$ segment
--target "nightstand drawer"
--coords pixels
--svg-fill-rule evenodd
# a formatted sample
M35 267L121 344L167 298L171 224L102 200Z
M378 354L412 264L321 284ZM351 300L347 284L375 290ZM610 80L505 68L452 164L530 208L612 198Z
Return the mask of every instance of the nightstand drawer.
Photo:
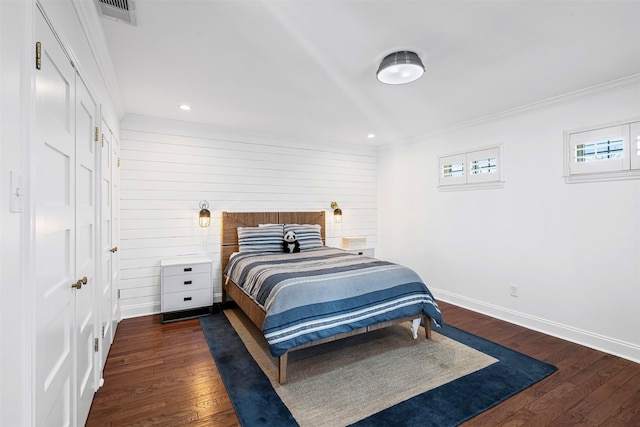
M211 275L208 273L200 273L198 274L184 274L172 276L165 276L163 279L163 292L177 292L187 290L210 288L212 284L210 282Z
M363 248L361 249L343 249L346 251L352 254L360 255L370 257L374 257L374 249L372 248Z
M165 277L170 276L190 274L206 273L209 274L211 270L211 263L201 263L199 264L193 264L183 265L169 266L163 267L163 274Z
M162 312L166 312L184 310L200 307L209 306L213 304L213 298L212 289L198 289L194 290L171 293L166 293L162 295Z

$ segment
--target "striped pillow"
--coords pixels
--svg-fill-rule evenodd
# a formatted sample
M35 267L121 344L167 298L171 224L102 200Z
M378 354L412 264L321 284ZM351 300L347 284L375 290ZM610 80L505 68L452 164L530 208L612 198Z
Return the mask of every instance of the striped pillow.
M298 242L299 242L301 251L322 247L323 245L321 234L321 226L317 224L284 224L284 231L285 235L289 231L294 231L296 234Z
M283 229L283 225L274 224L276 225L268 225L260 227L237 227L239 250L241 252L282 252Z

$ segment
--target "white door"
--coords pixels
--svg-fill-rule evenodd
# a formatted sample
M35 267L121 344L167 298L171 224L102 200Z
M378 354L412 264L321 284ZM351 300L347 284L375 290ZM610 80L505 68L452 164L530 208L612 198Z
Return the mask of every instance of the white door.
M35 319L36 333L35 342L36 412L35 425L70 426L73 422L72 393L74 386L73 363L73 331L75 293L84 291L72 289L71 285L79 279L75 270L75 113L75 71L42 16L38 13L36 28L37 39L41 44L41 69L36 71L36 123L34 147L35 239L36 262Z
M99 282L95 276L96 266L96 224L97 220L96 181L96 145L97 105L81 79L77 76L76 81L76 230L76 275L88 283L76 292L75 309L77 348L77 375L76 382L78 425L84 425L96 390L95 377L95 345L97 318L94 302Z
M41 14L37 12L36 25L36 37L41 46L40 69L36 71L35 86L36 98L33 149L33 180L35 223L35 266L34 315L35 333L35 425L52 426L83 425L85 420L79 412L80 407L84 411L93 396L92 353L86 346L93 329L93 300L89 294L95 274L95 239L92 230L95 219L95 177L91 176L95 168L95 154L90 154L83 134L78 137L79 149L76 155L76 79L81 90L79 101L91 111L91 105L82 94L85 90L73 67ZM81 115L80 126L85 126L91 119ZM87 286L82 282L85 275Z
M113 340L112 315L112 299L113 295L112 288L112 250L114 250L111 244L112 226L112 198L111 194L112 190L111 179L112 172L111 145L110 131L105 122L102 122L101 149L101 194L102 200L101 207L102 211L101 220L101 231L100 248L102 259L102 272L101 283L100 302L102 317L101 321L103 341L101 357L101 366L104 367L110 346Z
M112 210L111 208L112 228L111 241L112 247L116 249L112 256L112 276L111 280L112 292L112 311L111 315L112 323L112 329L114 336L120 317L119 292L120 252L117 248L120 246L120 146L118 138L112 134L111 142L112 158L111 192Z

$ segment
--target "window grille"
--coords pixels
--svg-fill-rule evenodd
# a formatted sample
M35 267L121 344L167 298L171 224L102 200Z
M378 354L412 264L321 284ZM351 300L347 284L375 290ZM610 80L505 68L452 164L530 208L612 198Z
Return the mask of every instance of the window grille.
M473 175L487 173L493 173L497 172L497 165L495 156L487 159L474 160L470 162L470 173Z
M620 159L624 157L624 148L623 150L624 139L617 139L613 140L601 141L576 145L576 162L583 162L598 161L612 159Z
M464 162L457 162L459 163L448 164L442 165L442 177L446 178L451 177L457 177L464 176Z

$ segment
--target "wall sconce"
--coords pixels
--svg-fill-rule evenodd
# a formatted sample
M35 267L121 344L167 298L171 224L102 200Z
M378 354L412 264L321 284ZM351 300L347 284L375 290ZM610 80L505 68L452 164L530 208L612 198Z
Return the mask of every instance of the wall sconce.
M199 215L199 225L202 227L208 227L210 224L210 212L208 209L209 205L207 201L203 200L201 200L199 205L201 209Z
M341 223L342 221L342 212L337 203L338 202L333 201L330 206L334 210L333 215L335 224L336 223Z

